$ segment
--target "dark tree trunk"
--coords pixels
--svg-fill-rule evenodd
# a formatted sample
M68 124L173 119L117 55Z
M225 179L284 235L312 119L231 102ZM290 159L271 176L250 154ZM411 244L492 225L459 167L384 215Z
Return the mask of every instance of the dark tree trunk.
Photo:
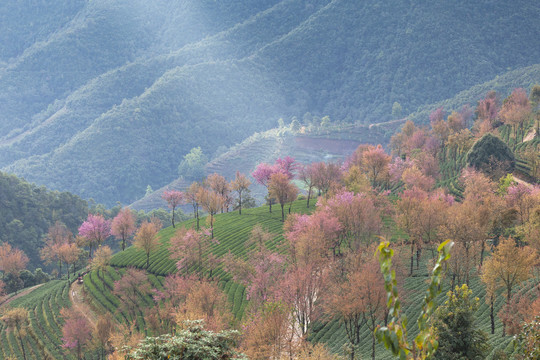
M22 336L20 336L20 343L23 355L24 360L28 359L26 357L25 348L23 343ZM20 330L19 333L20 335Z
M376 342L375 333L373 332L371 333L372 339L372 360L375 360L375 348Z
M414 274L413 273L414 263L414 243L411 243L411 247L410 262L410 275Z
M483 260L485 249L485 241L482 241L481 249L480 266L481 268L483 265Z
M242 200L241 193L239 193L239 215L241 215L242 205Z
M470 261L469 250L468 246L465 246L466 260L465 278L465 282L468 287L469 285L469 279L470 265Z
M494 334L495 332L495 327L494 308L494 300L493 295L492 293L490 300L490 311L491 329L491 334Z

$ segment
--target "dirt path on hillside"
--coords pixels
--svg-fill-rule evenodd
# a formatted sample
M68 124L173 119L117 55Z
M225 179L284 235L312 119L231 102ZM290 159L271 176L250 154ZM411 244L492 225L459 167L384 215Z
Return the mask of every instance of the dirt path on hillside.
M69 297L74 307L84 315L90 323L92 327L95 327L98 319L98 316L85 301L84 296L82 289L83 289L83 285L78 283L79 282L75 281L71 285L69 291Z
M28 294L37 288L43 285L44 284L39 284L32 287L25 289L17 294L10 297L7 296L0 298L0 307L6 306L14 300Z
M516 176L516 174L512 174L513 177L516 182L520 184L524 185L530 188L532 188L534 185Z
M403 119L398 119L384 122L378 123L371 123L368 128L371 129L374 127L377 127L392 124L396 123L405 122L407 121L407 118L401 118Z
M536 134L536 129L534 128L530 130L524 138L523 141L524 142L528 141L533 140Z

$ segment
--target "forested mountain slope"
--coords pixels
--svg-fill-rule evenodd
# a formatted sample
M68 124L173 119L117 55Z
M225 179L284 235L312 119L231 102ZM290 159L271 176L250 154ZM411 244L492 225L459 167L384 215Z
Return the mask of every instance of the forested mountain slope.
M535 64L539 59L540 4L531 0L507 2L414 2L389 1L361 4L352 0L276 0L232 2L200 1L165 2L167 1L96 1L59 2L53 6L42 3L30 12L27 3L8 1L0 5L2 48L0 66L0 167L56 189L67 190L113 205L117 200L128 203L142 196L147 185L158 188L176 179L178 163L192 147L200 145L205 153L212 154L220 146L231 146L255 132L275 127L278 118L302 117L306 111L320 117L328 114L331 119L364 124L390 120L392 104L399 101L405 115L424 105L440 101L474 85L485 82L505 72Z
M446 111L453 109L458 109L468 104L472 107L490 91L495 91L501 94L507 94L508 90L533 84L540 80L540 64L508 72L484 83L476 85L450 98L431 104L422 106L416 111L405 118L367 125L334 124L328 128L313 126L312 131L300 132L291 131L291 125L284 128L277 128L254 134L213 159L206 165L205 170L207 175L215 172L224 176L229 180L234 179L236 170L249 175L260 162L271 162L280 157L291 156L301 163L307 164L319 161L342 160L358 145L363 143L374 144L388 144L391 136L404 124L405 120L410 119L419 124L425 125L429 123L429 114L440 106ZM191 184L191 180L178 178L164 186L134 202L130 206L135 209L148 211L167 206L161 196L166 189L174 189L183 190ZM251 188L253 197L261 203L267 190L250 178L252 182ZM184 206L184 211L190 211L190 206Z
M13 247L23 250L29 258L29 268L34 269L43 265L39 252L43 245L43 237L49 229L57 221L64 223L71 232L76 233L81 222L86 218L88 211L88 203L77 196L67 192L48 191L45 187L29 183L15 176L0 172L0 244L8 243Z

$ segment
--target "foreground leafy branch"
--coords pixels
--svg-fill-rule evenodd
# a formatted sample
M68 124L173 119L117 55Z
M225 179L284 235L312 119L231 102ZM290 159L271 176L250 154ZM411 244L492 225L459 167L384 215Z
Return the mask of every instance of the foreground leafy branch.
M384 343L385 347L401 359L430 359L438 347L438 343L430 330L429 321L437 305L435 299L440 292L443 270L443 263L450 258L450 251L453 245L453 241L447 240L438 247L438 258L432 271L431 280L423 301L422 310L418 319L419 334L410 345L407 339L407 318L405 314L401 314L401 302L399 298L395 272L392 268L392 259L394 252L389 246L389 242L381 242L377 250L382 274L383 274L387 296L387 305L391 319L387 326L376 328L375 333L378 341Z

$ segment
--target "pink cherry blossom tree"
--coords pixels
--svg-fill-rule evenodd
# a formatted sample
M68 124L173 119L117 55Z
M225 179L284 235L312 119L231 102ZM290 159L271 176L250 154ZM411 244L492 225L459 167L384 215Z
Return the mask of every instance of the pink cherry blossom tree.
M262 185L268 189L271 176L276 172L276 166L265 163L260 163L252 173L252 177L256 180L256 182ZM272 201L273 200L269 199L269 205L270 203L269 211L272 212Z
M325 209L331 213L336 217L343 228L341 232L342 241L346 243L350 249L357 249L361 243L369 244L373 236L379 233L382 227L381 211L376 205L376 201L372 195L362 193L356 194L344 191L335 195L326 202Z
M111 226L111 234L122 241L121 245L124 252L126 244L128 238L135 232L136 228L135 222L135 218L132 212L129 208L126 207L121 210L113 220Z
M167 200L168 205L172 210L172 221L173 229L175 226L175 211L176 207L183 203L184 199L184 193L180 191L176 190L167 190L163 193L162 197L166 202Z
M92 337L92 327L88 320L83 313L73 308L61 308L60 313L64 320L64 324L62 328L62 335L63 347L72 351L76 351L78 359L81 359L82 351L90 342Z
M196 271L202 276L203 266L208 259L210 254L210 245L219 243L217 239L213 239L209 230L205 229L199 231L191 230L179 231L170 239L170 257L178 262L176 264L178 270L182 271L186 271L191 268L196 268Z
M289 156L285 156L287 157L277 159L274 166L276 170L282 172L288 176L289 180L290 180L294 179L295 175L295 173L298 169L298 165L295 160L295 159Z
M109 220L105 220L102 215L97 215L89 214L87 220L78 228L79 235L85 239L89 247L89 256L92 257L92 249L102 244L111 233L111 223Z
M307 202L307 208L309 208L309 204L313 188L315 186L314 181L314 176L313 165L311 164L309 165L304 165L299 167L299 178L305 185L308 189Z

